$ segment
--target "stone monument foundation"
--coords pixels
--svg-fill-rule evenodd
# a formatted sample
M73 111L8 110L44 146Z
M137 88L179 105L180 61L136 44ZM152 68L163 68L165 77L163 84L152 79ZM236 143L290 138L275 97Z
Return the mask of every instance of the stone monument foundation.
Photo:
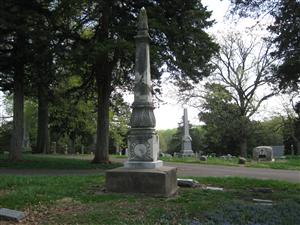
M168 197L174 195L177 191L177 179L176 175L177 169L173 167L164 166L154 169L131 169L123 167L110 170L106 172L106 187L109 192L128 193L136 193L149 194L155 196L164 197Z

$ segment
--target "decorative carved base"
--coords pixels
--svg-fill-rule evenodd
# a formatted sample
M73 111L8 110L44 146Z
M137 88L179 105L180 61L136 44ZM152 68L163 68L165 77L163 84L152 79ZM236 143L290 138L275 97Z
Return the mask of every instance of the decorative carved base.
M153 111L154 108L153 105L148 104L134 104L132 107L133 109L130 121L130 124L132 128L144 128L155 127L156 122L155 117Z
M146 129L132 128L129 135L128 136L128 161L136 161L149 162L153 162L157 161L159 152L159 140L158 136L155 132L154 129Z

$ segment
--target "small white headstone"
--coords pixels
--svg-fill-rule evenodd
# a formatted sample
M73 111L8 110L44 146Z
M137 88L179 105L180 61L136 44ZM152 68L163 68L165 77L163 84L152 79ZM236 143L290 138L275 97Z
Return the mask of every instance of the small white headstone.
M224 189L219 187L214 187L208 186L207 185L206 190L220 191L224 191Z

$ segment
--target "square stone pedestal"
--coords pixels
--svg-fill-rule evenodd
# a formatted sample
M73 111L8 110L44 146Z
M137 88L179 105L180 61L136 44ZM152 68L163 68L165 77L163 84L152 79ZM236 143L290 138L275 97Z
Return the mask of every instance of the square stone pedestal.
M106 171L106 187L109 192L126 193L142 193L157 196L169 197L175 194L177 190L177 176L176 178L177 169L173 167L162 166L158 168L152 169L135 169L122 167Z
M191 150L183 150L185 151L181 151L183 152L181 153L183 157L190 157L194 156L194 152Z

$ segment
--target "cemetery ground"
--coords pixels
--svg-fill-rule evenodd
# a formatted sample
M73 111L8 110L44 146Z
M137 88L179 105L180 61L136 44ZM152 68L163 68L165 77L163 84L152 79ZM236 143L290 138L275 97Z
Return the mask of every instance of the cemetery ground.
M248 159L245 165L245 167L256 168L268 168L273 169L294 170L300 170L300 156L287 156L283 159L277 159L276 158L274 162L262 161L258 162L250 159ZM201 164L212 165L233 166L240 166L238 163L238 159L239 158L235 157L229 159L217 157L209 157L208 156L207 161L202 161L195 157L161 157L161 158L164 162L185 163L192 163ZM112 157L121 158L127 158L127 156L123 156L115 155Z
M275 162L271 162L263 161L258 162L253 160L248 159L245 165L246 167L259 168L283 169L288 170L300 170L300 157L298 156L288 156L284 159L276 159ZM193 163L209 164L212 165L234 166L240 166L238 163L238 158L227 159L223 159L218 157L208 157L208 161L202 161L194 157L188 157L182 158L172 157L174 158L163 157L162 161L171 162Z
M89 160L92 156L52 156L24 154L24 161L16 164L6 164L5 155L1 155L0 168L13 168L20 171L27 169L34 171L45 169L56 171L68 171L79 170L96 171L96 174L85 174L85 176L76 176L53 174L49 176L35 176L0 175L0 208L9 208L24 211L28 216L18 224L191 224L195 225L214 224L284 224L289 225L300 224L300 218L298 214L300 210L300 183L291 183L283 181L267 180L233 177L220 178L216 177L191 177L200 183L195 188L180 188L178 194L171 198L150 197L145 195L134 195L109 193L105 192L103 172L108 169L120 166L120 162L106 165L91 164ZM225 190L206 190L206 186L221 187ZM13 222L0 221L4 225L13 224ZM268 200L267 202L254 200L256 199ZM239 169L234 166L227 168Z
M0 154L0 168L23 169L92 169L110 169L118 167L122 165L123 161L127 159L127 156L111 155L111 158L114 163L105 165L101 164L96 164L90 163L93 157L93 156L89 154L81 155L48 155L38 154L34 155L30 154L23 154L23 160L17 163L13 163L8 161L8 154ZM236 167L265 168L275 169L290 170L300 170L300 156L288 156L284 159L276 159L275 162L260 161L260 162L248 159L245 165L238 164L238 158L225 159L218 157L208 157L207 161L202 161L194 157L186 157L182 158L176 157L160 157L164 162L177 163L186 163L208 165L215 165Z
M281 181L261 180L242 178L195 178L200 184L194 188L180 188L178 194L171 198L150 197L143 195L111 194L104 191L104 175L80 176L2 176L0 178L0 207L21 210L28 214L19 224L191 224L195 225L212 224L265 224L287 225L300 224L300 218L298 214L300 210L300 185ZM206 190L206 186L222 187L225 191ZM254 201L254 199L266 199L273 202L267 204ZM1 221L0 224L6 225L15 223Z

